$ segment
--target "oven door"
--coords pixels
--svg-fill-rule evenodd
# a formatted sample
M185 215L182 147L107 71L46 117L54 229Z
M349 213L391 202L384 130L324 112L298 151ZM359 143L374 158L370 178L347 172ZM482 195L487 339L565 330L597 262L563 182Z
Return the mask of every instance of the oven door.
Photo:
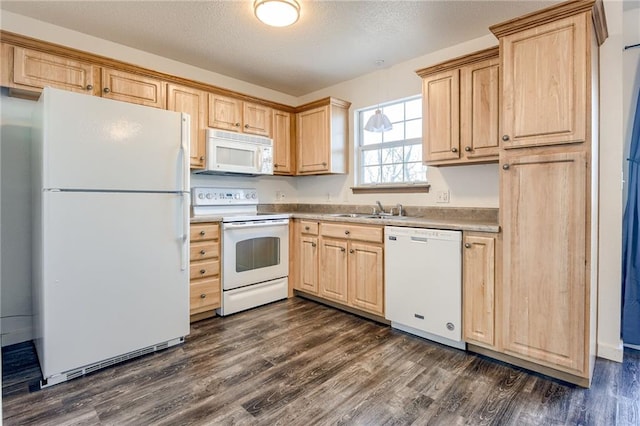
M286 277L288 273L288 243L289 239L288 232L289 219L277 219L240 222L223 223L223 263L222 274L223 290L228 290L279 278Z

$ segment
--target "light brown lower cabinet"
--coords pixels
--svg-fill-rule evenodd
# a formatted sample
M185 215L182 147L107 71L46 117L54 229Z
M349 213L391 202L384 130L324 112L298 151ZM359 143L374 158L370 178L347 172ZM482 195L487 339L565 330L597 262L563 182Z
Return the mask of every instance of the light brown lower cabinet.
M498 266L497 262L499 251L499 234L491 233L470 232L464 231L463 236L463 337L467 343L472 343L494 349L496 348L496 291Z
M220 307L221 299L220 262L220 225L216 223L197 223L190 226L190 308L191 320L194 321L214 315L214 310Z
M384 280L383 227L332 222L317 222L297 220L294 229L297 234L296 249L299 256L295 262L296 266L293 287L297 290L333 302L378 316L384 316Z

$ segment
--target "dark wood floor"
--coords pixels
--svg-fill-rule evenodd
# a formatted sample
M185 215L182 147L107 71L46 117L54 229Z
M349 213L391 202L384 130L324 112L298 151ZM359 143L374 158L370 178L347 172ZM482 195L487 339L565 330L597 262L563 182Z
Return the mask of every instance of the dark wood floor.
M3 412L5 425L195 425L226 424L255 425L410 424L617 425L640 425L640 352L628 350L623 364L598 359L592 388L588 390L560 382L491 360L414 337L373 322L305 300L295 298L224 318L215 318L195 323L185 344L46 389L30 392L29 385L40 379L32 344L22 344L7 348L3 353Z

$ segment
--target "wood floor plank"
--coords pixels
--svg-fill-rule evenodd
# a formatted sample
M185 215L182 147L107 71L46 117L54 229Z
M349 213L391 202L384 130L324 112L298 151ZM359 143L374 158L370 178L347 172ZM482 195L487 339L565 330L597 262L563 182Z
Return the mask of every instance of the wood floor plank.
M192 324L191 333L184 344L99 371L85 377L38 391L30 391L29 386L39 379L39 370L32 344L23 344L3 349L3 413L5 425L277 425L448 425L538 425L543 424L638 425L640 416L640 356L636 351L626 350L623 365L597 359L592 388L584 389L477 355L431 342L365 319L307 300L295 298L225 317L215 317Z

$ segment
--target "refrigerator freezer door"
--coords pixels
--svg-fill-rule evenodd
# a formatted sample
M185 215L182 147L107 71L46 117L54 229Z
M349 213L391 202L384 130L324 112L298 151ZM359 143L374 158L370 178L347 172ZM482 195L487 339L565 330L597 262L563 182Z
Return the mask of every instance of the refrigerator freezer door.
M37 345L44 378L70 370L189 334L189 294L188 267L181 271L181 254L184 247L182 213L182 194L106 193L46 192L43 196L43 267L36 291L40 306L35 313L40 328Z
M43 188L94 190L189 191L189 186L185 179L189 149L188 132L183 132L183 120L189 120L188 115L65 91L46 88L41 99L43 109L42 138ZM181 139L186 135L187 141Z

